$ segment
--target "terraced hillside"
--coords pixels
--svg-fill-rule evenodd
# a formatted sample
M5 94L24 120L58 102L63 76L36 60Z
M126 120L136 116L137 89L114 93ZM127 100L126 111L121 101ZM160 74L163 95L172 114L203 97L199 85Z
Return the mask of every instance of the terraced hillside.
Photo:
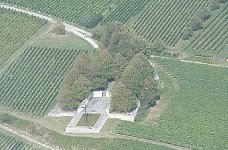
M25 114L33 115L38 116L43 116L54 102L58 92L59 87L62 81L65 74L68 70L72 64L77 54L79 54L81 50L66 49L42 48L35 48L27 48L24 53L22 57L15 63L11 65L8 69L0 78L0 105L9 108L13 110L17 110Z
M42 150L45 148L40 148L37 146L25 140L23 140L15 135L12 134L4 130L0 129L0 146L2 150Z
M0 65L13 53L21 46L36 32L43 26L46 22L37 18L13 11L11 11L6 9L0 8L0 23L1 21L0 28Z
M222 67L214 67L206 65L181 62L173 59L165 59L157 58L156 60L166 70L179 85L178 89L174 90L167 108L155 122L144 125L141 123L135 123L135 124L124 122L117 129L117 133L123 134L151 139L183 146L193 149L203 149L212 150L219 149L224 150L228 149L228 108L227 110L228 102L228 97L227 88L228 82L227 78L228 72L228 68Z
M92 17L99 13L100 12L104 11L105 7L109 4L110 0L48 0L50 1L44 0L35 0L31 1L27 0L0 0L0 2L8 3L19 6L32 9L32 10L41 12L45 14L54 16L65 20L71 22L78 24L79 24L88 18Z
M228 10L227 8L228 4L224 4L220 9L213 17L207 25L208 26L205 26L203 30L198 33L189 43L185 48L195 53L204 54L210 54L215 55L217 54L227 46L228 42L228 27L227 29L228 23Z

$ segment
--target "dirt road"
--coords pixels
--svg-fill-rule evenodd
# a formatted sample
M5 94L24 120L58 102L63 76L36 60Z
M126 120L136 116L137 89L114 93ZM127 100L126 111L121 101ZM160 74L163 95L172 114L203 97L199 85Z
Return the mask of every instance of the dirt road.
M20 137L33 143L44 148L52 150L60 150L59 148L48 145L44 143L42 143L38 141L37 140L30 137L11 128L0 124L0 128L1 128L11 133Z

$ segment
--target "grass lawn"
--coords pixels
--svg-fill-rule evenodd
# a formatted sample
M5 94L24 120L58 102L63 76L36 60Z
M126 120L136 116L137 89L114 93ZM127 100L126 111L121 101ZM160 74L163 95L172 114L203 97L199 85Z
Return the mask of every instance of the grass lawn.
M96 122L100 115L98 114L88 114L88 116L83 115L79 121L77 125L78 126L88 126L92 127Z
M50 24L49 23L49 27L47 31L45 32L40 36L39 36L33 44L33 46L41 47L39 46L51 47L63 49L80 49L93 50L93 49L92 45L83 39L71 33L67 33L64 35L58 35L54 33L52 33L51 28L52 25Z
M95 137L97 138L89 137L75 137L61 134L54 131L50 129L43 127L41 124L22 119L20 119L16 117L11 125L12 125L13 128L16 128L22 131L27 134L31 135L32 137L51 144L60 146L62 148L69 150L88 150L92 149L101 150L121 150L125 149L134 150L172 150L172 148L145 142L135 140L118 138L104 138L106 137L101 138ZM57 121L53 123L53 119L49 121L52 122L53 126L56 126L53 124L57 124ZM111 124L117 121L113 120L109 120Z

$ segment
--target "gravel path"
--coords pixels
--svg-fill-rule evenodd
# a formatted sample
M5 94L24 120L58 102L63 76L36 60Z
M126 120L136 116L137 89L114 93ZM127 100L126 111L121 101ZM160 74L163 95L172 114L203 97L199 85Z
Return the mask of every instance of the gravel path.
M176 59L182 62L190 63L199 64L211 66L216 67L228 67L228 66L221 65L215 64L213 64L201 62L194 61L181 59L175 58L166 57L160 56L151 55L152 58L156 58L169 59Z
M30 137L22 133L11 128L0 124L0 128L1 128L13 134L18 136L31 142L44 148L52 150L60 150L59 148L48 145L44 143L42 143L38 141L37 140Z
M77 36L78 36L84 39L88 42L95 48L97 49L99 47L97 43L96 45L96 42L91 38L92 34L91 33L84 30L71 25L66 23L62 22L65 26L66 31L71 32ZM54 19L48 16L47 16L40 14L29 11L14 7L2 4L0 4L0 7L13 10L20 12L23 12L28 14L31 15L41 18L53 23L54 21Z

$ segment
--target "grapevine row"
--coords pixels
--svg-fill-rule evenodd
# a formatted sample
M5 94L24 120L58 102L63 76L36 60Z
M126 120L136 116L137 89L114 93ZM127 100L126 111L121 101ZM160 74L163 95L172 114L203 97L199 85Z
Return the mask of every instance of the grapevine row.
M39 148L39 147L24 140L23 140L20 138L4 130L0 129L0 148L3 150L41 150L41 148ZM42 149L44 149L43 147Z
M166 59L156 58L156 62L160 64L177 82L179 84L179 88L171 91L173 92L168 106L155 123L143 125L142 123L123 123L118 126L116 130L118 133L153 140L160 141L177 145L187 147L191 149L228 149L227 136L228 130L227 126L228 104L227 98L228 96L227 89L228 81L227 79L228 69L224 67L213 67L205 65L186 63L173 59ZM167 85L165 81L163 85ZM161 78L162 81L165 80Z
M2 8L0 8L0 23L1 21L0 28L0 64L2 63L14 52L22 45L37 31L43 26L46 22L34 17L26 15L27 14L20 13Z
M201 8L207 5L208 1L199 0L188 1L176 0L174 1L168 0L164 1L153 1L152 4L147 6L143 11L138 18L133 24L132 26L134 30L135 30L137 34L144 37L150 41L153 42L157 39L162 39L167 45L171 45L173 46L178 42L181 37L181 33L186 26L187 26L189 22L191 17Z
M42 13L63 19L69 22L74 22L72 23L80 24L84 19L89 18L95 16L98 12L103 12L105 8L109 3L111 1L105 0L48 0L50 1L44 0L37 0L33 1L29 0L0 0L0 2L8 3L22 7L31 9L38 12L42 12Z
M55 100L60 85L66 72L67 72L76 56L81 51L77 50L65 50L49 48L27 48L25 52L21 58L14 64L10 66L6 73L0 78L0 90L1 88L0 103L1 105L21 112L25 114L28 114L36 116L43 116L48 110Z
M205 52L206 53L211 53L216 54L223 49L224 49L227 44L228 40L227 35L228 29L226 28L228 24L227 19L228 19L227 15L228 11L227 12L227 7L224 7L219 10L218 14L213 17L208 25L195 37L194 37L186 47L186 49L197 51L201 52L201 53Z
M144 0L140 1L134 0L128 0L124 1L109 15L102 21L102 24L104 24L110 21L119 21L124 23L128 21L132 16L134 16L142 10L142 8L143 8L147 5L150 0Z

